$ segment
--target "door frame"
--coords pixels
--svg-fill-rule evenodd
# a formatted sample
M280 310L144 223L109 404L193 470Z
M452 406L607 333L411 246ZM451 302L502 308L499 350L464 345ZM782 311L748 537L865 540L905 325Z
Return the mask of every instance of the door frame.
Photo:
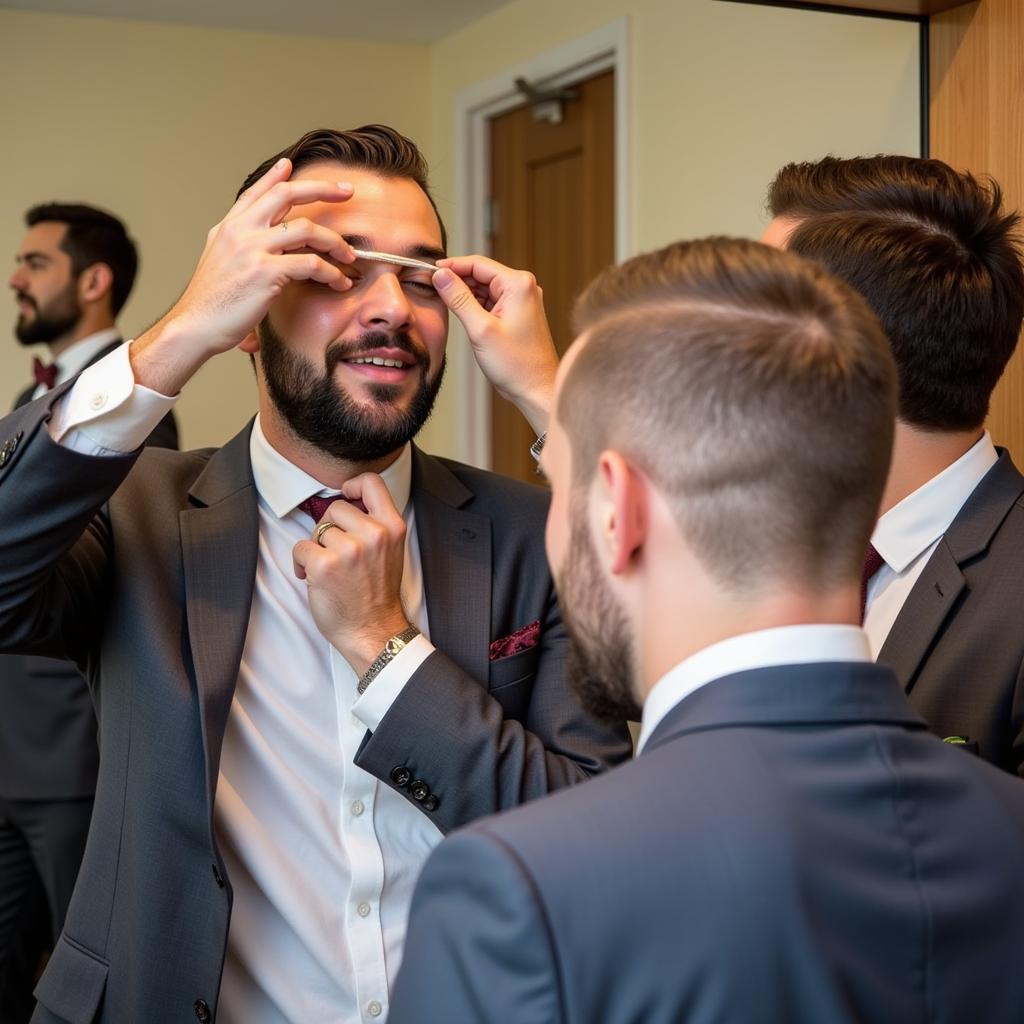
M460 90L455 98L454 183L460 213L454 248L461 253L487 253L487 197L490 173L488 120L524 102L514 86L514 79L521 76L544 87L564 87L608 70L614 70L615 193L615 258L618 263L633 254L633 227L630 130L630 56L628 15ZM470 355L462 402L458 403L460 458L482 468L491 468L490 385ZM463 331L453 317L452 332ZM463 340L463 351L468 351L468 341Z

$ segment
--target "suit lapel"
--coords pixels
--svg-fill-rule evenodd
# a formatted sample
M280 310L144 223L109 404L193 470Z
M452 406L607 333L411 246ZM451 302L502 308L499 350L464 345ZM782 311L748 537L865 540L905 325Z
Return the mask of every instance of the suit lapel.
M1014 466L1007 451L1000 450L999 459L979 484L943 537L910 593L878 655L878 661L891 667L908 692L913 687L918 669L938 636L954 605L968 584L961 568L985 551L1007 515L1024 490L1024 479Z
M431 640L434 645L474 678L484 681L488 678L491 609L492 551L490 519L463 509L474 496L441 462L413 447L413 498Z
M258 510L249 454L251 424L212 457L190 491L190 506L179 513L185 584L187 628L198 691L211 811L222 743L242 655L254 591L258 546Z
M878 655L878 662L890 667L907 690L911 690L916 672L953 605L966 585L966 581L944 537L928 562L899 613Z

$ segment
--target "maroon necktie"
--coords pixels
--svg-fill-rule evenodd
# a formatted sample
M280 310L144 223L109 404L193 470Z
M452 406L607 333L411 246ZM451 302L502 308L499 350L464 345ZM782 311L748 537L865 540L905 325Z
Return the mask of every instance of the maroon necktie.
M338 500L347 501L364 512L367 511L361 500L350 500L340 495L322 497L314 495L306 499L297 506L298 510L310 516L315 524L320 522L329 506Z
M863 622L865 616L868 584L877 571L886 563L884 559L871 543L869 545L865 557L862 570L860 594L861 621Z
M45 385L46 389L49 390L53 388L55 384L58 370L56 363L46 364L42 363L37 357L33 357L33 372L36 383Z

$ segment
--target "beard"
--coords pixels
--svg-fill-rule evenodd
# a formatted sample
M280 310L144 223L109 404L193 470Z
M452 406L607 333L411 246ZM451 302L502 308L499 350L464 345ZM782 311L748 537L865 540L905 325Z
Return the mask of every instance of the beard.
M404 333L368 332L352 342L335 341L326 348L322 372L309 361L291 351L266 316L259 327L261 361L269 396L294 433L313 447L337 459L352 462L375 461L399 449L414 437L429 417L442 383L446 363L443 359L434 381L428 377L429 356ZM339 363L380 347L398 348L414 357L420 374L416 391L405 410L395 404L402 386L371 381L367 386L373 402L361 404L334 382L334 370Z
M82 316L82 311L77 298L77 281L71 280L62 290L41 308L33 297L24 292L16 292L16 298L28 302L33 306L36 316L31 320L26 320L24 315L19 316L15 328L15 334L18 341L25 346L43 343L50 343L69 333L75 328Z
M633 645L627 621L600 572L596 551L588 531L582 505L574 500L568 553L556 584L563 617L570 640L567 667L570 684L586 710L598 720L609 722L641 719L641 708L635 696Z

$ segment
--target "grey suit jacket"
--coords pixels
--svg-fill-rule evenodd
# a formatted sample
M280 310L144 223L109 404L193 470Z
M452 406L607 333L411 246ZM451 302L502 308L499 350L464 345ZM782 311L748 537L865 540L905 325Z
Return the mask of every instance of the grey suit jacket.
M94 793L98 768L97 722L89 690L80 672L66 661L33 655L0 655L0 796L10 799L55 800L88 797ZM168 412L147 439L146 444L166 448L178 448L178 432L173 412ZM118 339L99 351L87 365L94 364L123 343ZM36 386L32 384L17 397L15 409L28 404Z
M140 455L98 459L54 445L43 424L50 402L44 399L0 421L0 572L0 636L17 649L71 656L90 677L100 721L101 761L91 833L63 934L37 990L39 1021L188 1021L200 1000L215 1013L231 908L231 890L214 836L213 811L220 752L247 629L257 558L258 514L245 429L222 450L179 453L148 449ZM564 676L565 638L541 546L546 503L543 491L415 453L413 493L432 637L437 649L414 675L377 730L363 741L355 762L428 813L442 831L578 781L629 755L627 733L596 726L568 692ZM542 625L539 645L500 661L488 661L488 644L538 619ZM431 810L391 776L397 767L426 782L440 802Z
M588 784L461 830L441 844L426 863L414 897L404 959L393 992L389 1024L468 1022L503 1024L936 1024L1020 1024L1024 1010L1024 979L1019 952L1024 915L1024 785L928 734L889 670L877 665L832 663L753 670L718 679L680 702L658 726L638 759Z
M911 592L880 651L878 661L891 667L907 690L911 703L939 737L962 737L983 758L1008 771L1024 776L1024 479L1005 450L1000 450L999 460L979 484L941 540Z

